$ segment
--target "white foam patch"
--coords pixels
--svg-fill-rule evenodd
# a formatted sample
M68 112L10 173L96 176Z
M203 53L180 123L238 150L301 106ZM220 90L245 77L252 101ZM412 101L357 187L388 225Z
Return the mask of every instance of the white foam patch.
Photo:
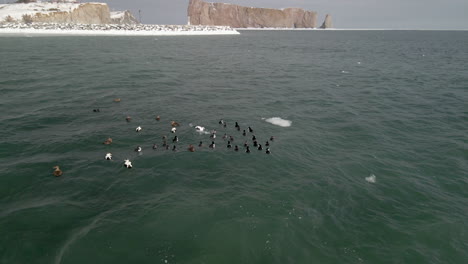
M366 181L372 183L376 183L376 176L373 174L369 175L371 176L365 178Z
M292 121L283 119L279 117L272 117L267 119L263 118L266 122L283 127L290 127L292 125Z

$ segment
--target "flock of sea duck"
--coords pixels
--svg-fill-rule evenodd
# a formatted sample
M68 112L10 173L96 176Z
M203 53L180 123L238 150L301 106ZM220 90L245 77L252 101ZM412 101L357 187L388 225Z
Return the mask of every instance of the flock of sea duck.
M244 138L244 142L241 146L234 144L235 140L234 136L226 133L222 136L222 138L226 145L226 149L232 149L237 152L239 152L243 146L243 150L247 153L251 153L251 147L261 151L265 150L265 154L271 154L270 145L276 138L273 136L266 140L264 145L261 144L255 135L253 130L250 126L246 129L241 129L239 123L235 121L235 130L239 131L240 135L245 138L251 138L246 140ZM180 138L176 135L169 139L165 134L162 138L162 148L166 150L178 151L177 144ZM216 145L217 132L215 129L208 132L203 126L195 126L195 131L204 134L209 134L209 143L208 148L215 149ZM176 134L177 129L181 125L177 122L171 121L170 133ZM133 167L131 161L128 159L124 159L124 167L131 169ZM194 144L189 144L187 150L194 153L196 149ZM221 119L219 123L223 128L227 128L227 122ZM108 153L104 156L106 160L112 160L112 153ZM133 150L138 153L142 152L142 146L138 146ZM152 146L153 151L159 149L159 145L155 143ZM203 141L199 141L198 148L203 148L205 145ZM143 130L141 126L134 128L137 133ZM103 144L108 144L112 143L112 139L108 138ZM130 123L131 117L127 116L126 121ZM160 122L161 117L157 115L156 120ZM250 132L250 136L246 134ZM170 141L172 141L172 147L170 143ZM262 147L265 146L265 149Z
M245 129L241 129L240 124L236 121L234 127L238 134L239 132L239 137L243 137L244 144L234 144L240 140L235 140L234 136L226 133L221 137L227 149L231 149L237 152L241 151L241 147L245 153L251 153L251 149L255 148L259 151L265 151L266 154L271 154L270 145L275 139L274 135L264 141L264 145L262 145L255 135L253 129L249 126ZM201 134L209 135L208 148L212 149L216 149L216 145L217 131L214 129L208 132L206 128L202 126L195 126L194 129ZM176 135L171 139L173 145L172 148L168 142L168 138L165 134L162 138L162 149L176 151L178 150L177 145L179 141L179 137ZM177 122L171 120L169 132L175 135L180 124ZM129 169L133 167L132 162L127 157L124 161L123 166ZM54 166L53 176L61 176L63 173L58 166ZM227 129L228 127L227 122L222 119L218 122L221 127ZM114 142L110 136L102 143L105 145L110 145ZM192 152L196 152L195 144L189 144L187 151ZM109 152L103 157L107 160L113 160L113 154ZM142 146L137 146L134 150L136 153L141 154L142 150ZM199 149L205 147L205 144L202 140L197 145ZM138 133L144 129L141 126L137 126L134 130ZM153 150L158 150L159 146L155 143L152 147ZM132 119L130 116L126 116L125 120L130 123ZM155 117L156 121L160 121L161 117L159 115ZM120 102L120 99L116 98L114 102ZM100 112L99 110L93 109L93 112Z

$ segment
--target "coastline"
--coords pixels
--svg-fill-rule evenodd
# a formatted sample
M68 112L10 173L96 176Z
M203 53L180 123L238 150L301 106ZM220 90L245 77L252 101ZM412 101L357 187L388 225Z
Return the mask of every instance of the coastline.
M380 28L324 28L326 29L318 28L234 28L235 30L240 31L468 31L468 29L409 29L402 29Z
M238 31L229 27L213 26L200 26L178 25L150 25L146 24L132 25L113 25L115 24L99 25L71 24L45 23L19 24L14 23L8 24L0 24L0 36L63 36L61 35L74 36L184 36L227 35L240 35Z

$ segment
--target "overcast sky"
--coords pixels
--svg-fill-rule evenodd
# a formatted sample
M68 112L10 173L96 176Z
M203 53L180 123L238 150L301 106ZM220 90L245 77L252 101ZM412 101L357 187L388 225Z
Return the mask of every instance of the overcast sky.
M334 28L376 28L413 29L468 29L468 0L222 0L218 2L237 4L245 6L274 8L297 7L318 12L319 24L323 22L325 14L330 13L333 18ZM161 24L187 24L187 12L188 0L103 0L114 10L120 10L129 9L138 19L138 10L141 10L142 23Z

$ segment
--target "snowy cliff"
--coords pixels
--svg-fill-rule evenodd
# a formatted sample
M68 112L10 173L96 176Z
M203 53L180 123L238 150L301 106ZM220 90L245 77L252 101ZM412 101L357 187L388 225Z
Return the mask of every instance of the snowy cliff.
M139 24L139 21L132 15L130 11L126 10L127 11L120 11L112 12L110 13L112 22L114 24Z
M111 18L111 13L107 4L103 3L61 3L39 2L33 2L35 3L19 4L4 4L0 5L0 22L36 22L59 23L95 24L100 24L123 23L126 21L130 21L132 17L136 21L130 13L126 14L127 19L117 19L117 15L113 17L116 19Z

